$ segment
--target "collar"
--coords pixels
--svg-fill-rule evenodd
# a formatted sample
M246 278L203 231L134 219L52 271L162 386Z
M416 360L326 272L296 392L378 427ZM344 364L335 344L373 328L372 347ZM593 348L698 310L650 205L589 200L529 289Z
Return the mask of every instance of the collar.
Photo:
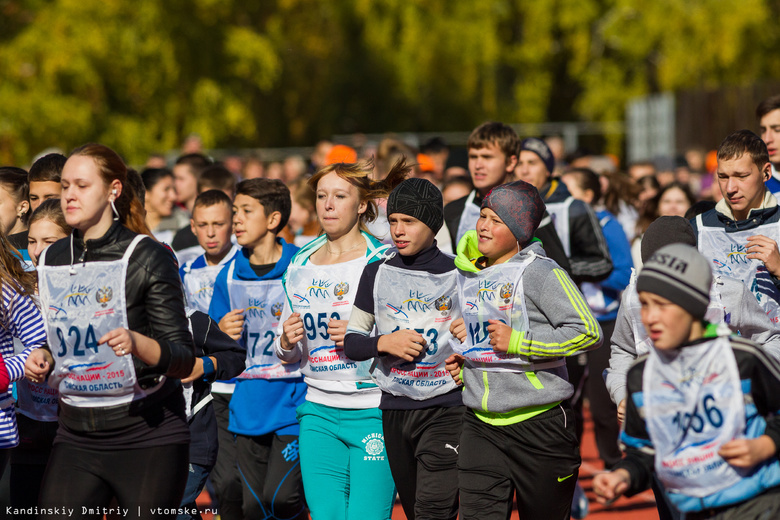
M438 247L435 239L431 246L420 251L414 255L405 256L396 251L395 252L398 259L404 266L423 265L433 262L441 253Z
M123 227L121 223L115 220L112 223L110 227L103 236L95 239L90 239L86 241L86 248L90 250L95 250L115 241ZM85 246L85 242L81 236L79 231L74 229L72 233L74 246L83 249Z
M749 220L753 215L754 211L758 212L764 210L774 208L778 206L777 198L767 189L759 207L757 208L752 208L749 212L747 218L744 220ZM736 220L731 209L728 205L725 198L723 198L717 203L715 208L717 212L723 215L732 221L736 221Z

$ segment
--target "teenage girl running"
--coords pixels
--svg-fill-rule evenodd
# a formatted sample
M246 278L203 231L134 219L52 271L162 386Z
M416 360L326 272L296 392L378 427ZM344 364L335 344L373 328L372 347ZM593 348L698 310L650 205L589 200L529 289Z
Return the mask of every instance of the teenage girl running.
M189 376L194 363L194 348L187 324L180 279L172 253L149 237L141 206L127 181L127 169L118 154L103 145L89 144L74 150L63 169L61 206L73 233L49 247L38 259L39 291L51 350L37 349L26 364L28 378L40 383L50 371L48 383L60 392L59 427L44 478L40 500L44 518L68 518L68 508L78 508L82 518L100 519L114 496L124 516L143 518L173 518L181 501L187 478L189 433L179 378Z
M317 215L324 234L303 247L293 259L284 278L287 301L282 317L282 331L275 345L277 354L284 361L300 361L301 371L308 386L307 401L298 408L300 453L305 495L313 518L386 519L390 517L395 491L384 445L381 414L378 408L381 392L369 375L370 361L357 363L345 357L343 343L361 273L368 263L380 260L387 247L366 231L365 225L376 218L377 209L373 199L386 197L395 185L401 182L408 168L399 161L383 182L373 182L369 176L373 169L371 162L331 164L318 172L309 180L309 186L315 191Z

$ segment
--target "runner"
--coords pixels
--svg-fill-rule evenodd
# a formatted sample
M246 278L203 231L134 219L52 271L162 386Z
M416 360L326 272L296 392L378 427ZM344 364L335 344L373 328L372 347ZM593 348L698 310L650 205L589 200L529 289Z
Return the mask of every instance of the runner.
M457 274L453 259L440 251L434 238L443 223L442 196L437 187L427 180L412 178L404 181L389 195L387 207L391 236L395 245L382 261L368 265L362 274L345 340L345 354L358 362L376 358L378 364L373 374L382 392L380 404L386 448L391 469L407 519L424 518L458 518L457 468L459 439L464 409L460 390L446 371L444 362L451 354L449 324L460 316L456 282ZM370 337L375 324L379 336Z
M209 312L221 330L240 342L246 350L246 368L239 377L230 404L229 431L235 434L236 459L243 489L242 507L245 518L274 518L283 519L302 518L306 516L298 455L299 429L294 409L304 401L306 390L297 363L283 364L274 355L273 346L284 303L284 292L281 279L298 248L276 237L289 218L291 203L289 191L280 180L252 179L239 182L233 208L233 229L241 249L217 276Z
M720 145L717 156L718 160L717 179L723 198L714 209L699 215L691 221L698 238L698 249L710 262L715 274L735 278L747 285L773 323L780 322L780 255L777 248L780 237L780 213L775 196L767 189L765 183L770 177L770 164L766 144L755 134L746 129L729 135Z
M58 392L44 383L34 383L25 378L17 382L17 392L16 413L20 438L20 444L11 453L11 506L27 509L37 505L41 484L58 426ZM33 265L37 266L40 255L44 249L58 240L69 236L72 230L65 220L59 199L48 198L37 206L30 219L28 238L28 249ZM18 518L34 520L38 515L26 514Z
M12 167L0 167L0 231L6 236L9 243L21 253L21 257L26 263L30 261L27 251L27 221L30 211L28 198L29 188L26 171L20 168Z
M51 199L60 199L62 189L60 180L62 170L67 159L64 155L57 153L52 153L44 156L35 161L28 172L30 212L35 211L38 206L46 200Z
M780 407L780 365L753 342L723 333L724 329L708 325L703 320L708 307L712 274L707 260L689 245L676 244L660 248L646 263L637 280L643 323L654 345L629 371L626 423L622 437L627 455L614 470L594 476L593 488L602 503L624 495L631 496L649 487L653 472L657 475L671 501L687 520L777 518L780 514L780 463L776 454L780 439L780 418L775 414Z
M386 247L364 229L377 215L376 199L386 197L394 186L401 182L409 170L404 161L396 162L384 181L371 181L372 161L355 163L333 163L318 172L308 181L316 193L316 211L324 234L301 249L294 259L285 277L286 304L283 312L280 339L275 346L277 355L288 363L300 361L308 388L306 403L298 408L298 418L301 424L300 449L306 498L313 518L367 519L382 520L389 519L396 493L386 454L379 403L380 391L369 375L370 362L355 362L344 355L344 338L361 275L367 264L381 260Z
M2 229L0 229L0 284L2 288L2 305L0 313L0 352L10 382L21 380L24 376L24 365L31 352L45 344L46 338L42 317L34 301L36 277L34 273L25 271L19 261L20 256L18 252L9 242ZM14 401L11 388L6 384L4 390L0 394L0 476L2 475L13 448L19 444L19 436L14 408ZM18 338L25 349L18 354L14 355L14 338Z
M569 516L579 466L581 461L572 413L566 401L575 392L568 380L563 357L598 347L601 343L601 330L575 285L562 269L544 255L544 250L532 236L544 214L544 203L534 187L520 180L494 189L484 200L475 231L469 231L459 245L456 265L459 269L458 290L463 316L450 327L462 344L452 343L457 354L447 359L447 367L455 379L464 383L463 401L467 407L460 441L459 476L461 515L463 519L508 518L515 494L520 518L565 518Z
M187 328L180 282L172 253L149 237L140 203L126 183L126 168L118 154L103 145L91 144L75 149L62 172L62 202L67 223L75 229L72 234L49 247L39 258L39 290L51 349L34 349L25 366L26 376L38 384L46 379L60 394L59 427L45 475L39 504L48 512L40 518L69 518L66 508L95 507L80 517L100 520L113 497L131 518L174 518L175 514L156 514L153 508L176 508L180 504L186 481L189 434L179 378L190 374L194 361L192 337Z
M766 185L768 190L775 194L780 192L780 94L769 97L762 101L758 106L756 110L756 116L758 120L762 139L765 143L767 147L771 166L771 177L767 180Z
M162 167L161 169L146 169L141 174L146 192L145 199L146 222L157 240L166 244L170 244L175 233L179 228L175 226L169 228L163 220L172 216L176 197L173 172Z

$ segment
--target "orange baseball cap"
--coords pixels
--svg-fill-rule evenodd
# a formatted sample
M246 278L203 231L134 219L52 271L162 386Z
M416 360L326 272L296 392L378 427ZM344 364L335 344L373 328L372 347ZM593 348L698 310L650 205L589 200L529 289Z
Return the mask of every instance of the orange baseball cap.
M328 153L325 160L325 164L329 165L337 163L353 163L357 162L357 153L355 149L345 145L338 144L332 147Z

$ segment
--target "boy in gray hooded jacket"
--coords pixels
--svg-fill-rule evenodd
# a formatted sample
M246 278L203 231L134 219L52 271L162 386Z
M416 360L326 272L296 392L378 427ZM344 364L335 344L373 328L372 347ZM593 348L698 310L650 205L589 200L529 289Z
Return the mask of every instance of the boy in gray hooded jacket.
M521 518L568 518L581 459L571 411L565 401L573 395L573 386L568 382L564 357L599 347L602 341L600 328L579 291L566 272L546 256L540 243L532 237L544 213L544 204L535 187L520 181L494 188L484 199L475 230L467 233L459 244L456 265L459 270L458 288L463 317L452 324L454 355L447 360L447 366L456 381L465 383L463 402L469 409L465 414L459 452L459 482L462 519L507 518L515 493Z

